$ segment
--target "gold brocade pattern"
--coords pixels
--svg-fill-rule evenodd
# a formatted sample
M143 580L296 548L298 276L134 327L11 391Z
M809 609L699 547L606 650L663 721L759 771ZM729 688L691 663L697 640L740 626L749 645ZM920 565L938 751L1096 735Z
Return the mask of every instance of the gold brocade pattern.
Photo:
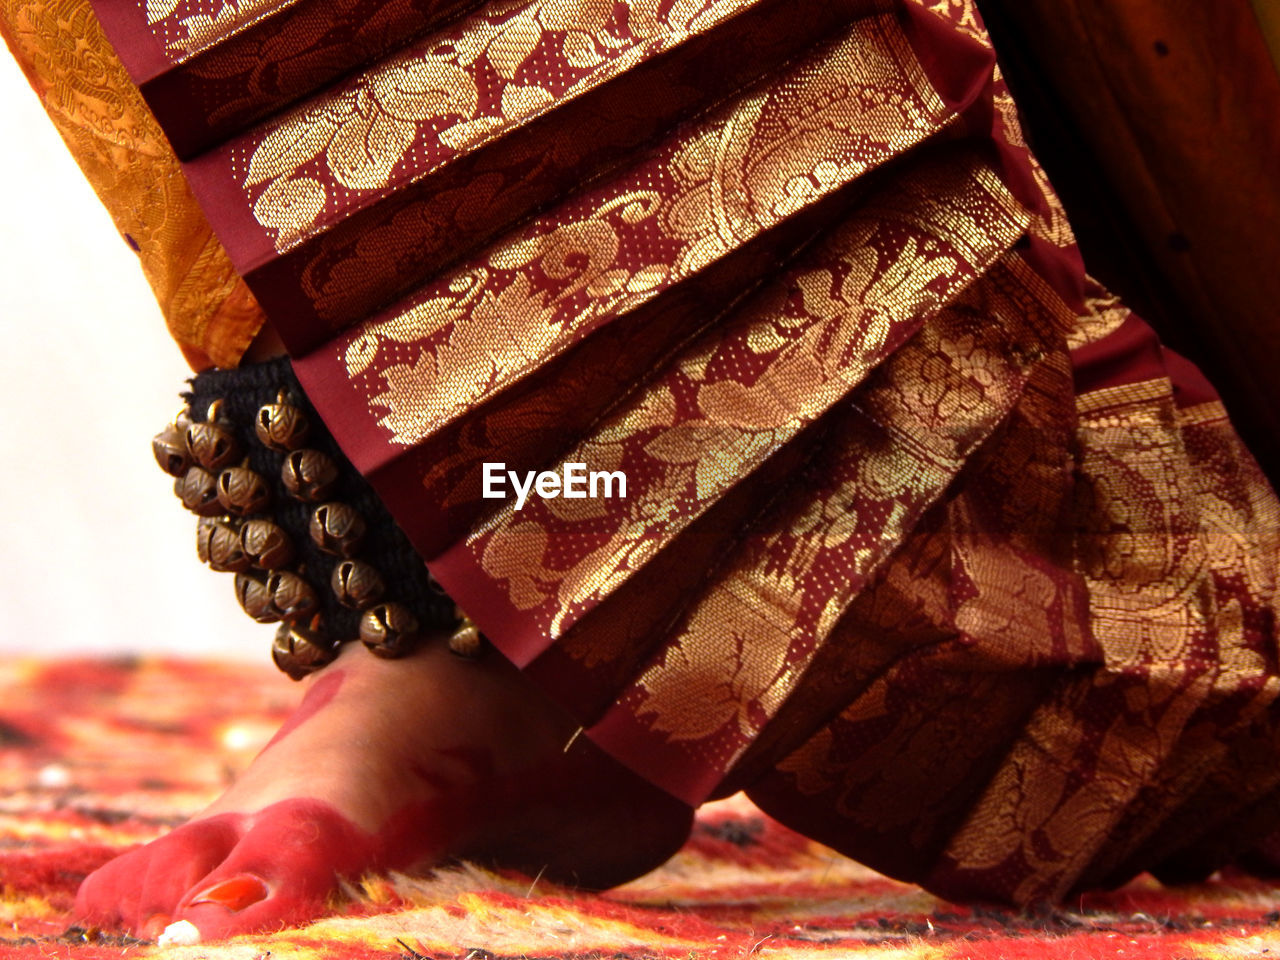
M1086 312L1078 318L1077 322L1067 337L1067 344L1072 350L1097 341L1118 329L1129 316L1129 312L1117 297L1099 289L1086 298L1085 305Z
M313 350L331 335L414 292L611 169L631 165L677 125L692 123L751 86L825 50L859 20L892 12L893 0L721 0L655 5L648 1L608 6L521 2L475 6L463 0L415 8L413 0L354 0L356 7L323 11L327 26L309 30L307 10L287 10L201 55L200 60L165 73L166 88L188 85L191 97L208 103L203 119L172 121L186 144L230 128L229 138L200 159L203 189L214 190L213 223L229 237L230 254L279 320L279 333L295 355ZM326 71L345 57L360 63L367 56L379 65L328 84ZM236 125L274 106L283 108L259 126ZM311 87L300 82L304 63L322 71ZM383 30L364 25L373 14L390 21ZM805 123L797 134L821 135ZM641 183L640 192L666 185ZM249 92L231 96L243 82Z
M674 540L688 524L846 393L908 336L922 318L936 312L1019 235L1026 221L1014 201L980 163L952 161L927 165L896 184L894 192L850 219L820 251L767 288L744 311L689 347L652 386L605 421L592 439L565 454L566 461L587 463L589 471L623 466L630 476L654 478L617 508L594 506L585 517L568 516L562 507L544 523L540 504L502 511L469 544L488 573L509 586L513 604L543 607L547 630L555 637ZM968 382L926 389L919 400L956 428L965 422L964 405L981 399ZM545 553L552 527L567 535L577 523L587 524L602 545L579 556L560 546L555 562ZM991 354L968 334L947 345L962 366L976 371ZM801 598L792 570L778 584L758 586L768 596ZM753 371L751 388L725 372L748 364ZM777 622L792 621L800 633L813 626L790 613ZM786 303L786 288L798 288L801 296Z
M1059 373L1040 390L1024 389L1019 410L1044 409L1021 427L1016 412L1003 436L966 465L966 483L945 510L917 526L877 583L854 604L840 629L853 632L818 655L803 691L780 712L778 727L804 730L805 720L856 698L755 788L766 808L791 791L845 817L843 832L816 834L864 860L953 895L1003 897L1019 902L1060 898L1074 888L1119 882L1145 866L1167 862L1210 870L1226 850L1248 847L1251 821L1240 813L1280 785L1280 775L1249 769L1245 757L1274 726L1265 712L1280 690L1268 625L1275 614L1277 503L1233 435L1217 402L1178 410L1167 379L1117 384L1078 397L1076 424L1061 407L1072 398L1070 380ZM1029 470L1049 495L1018 506L1010 491L1028 492L1017 471ZM1062 459L1064 426L1080 448L1073 469L1043 470ZM991 645L1000 619L1029 635L1010 644ZM788 741L766 733L751 751L762 758ZM954 803L975 789L979 799L958 816ZM983 569L964 542L985 543ZM990 569L989 562L1022 564L1025 573ZM963 614L976 600L987 612L978 621ZM1065 521L1077 529L1075 544L1059 536ZM1060 572L1074 563L1081 573L1077 584ZM1097 331L1097 312L1081 320Z
M237 364L265 318L209 227L163 134L105 38L87 0L55 0L30 3L10 0L0 4L0 29L63 138L124 237L138 249L141 266L159 302L171 332L194 366Z
M139 8L143 11L147 25L154 31L170 56L178 61L194 55L243 28L254 21L298 0L139 0Z
M449 158L563 103L747 6L749 0L705 0L672 4L651 0L634 0L623 8L601 2L565 4L562 0L527 0L487 7L426 45L381 64L315 103L299 109L250 142L237 146L233 169L252 200L255 218L274 235L277 250L284 251L343 216L354 201L347 196L387 190L397 165L409 154ZM535 80L524 68L536 55L538 63Z
M1112 832L1125 839L1108 844L1092 871L1097 876L1134 869L1155 850L1210 834L1246 806L1280 784L1280 771L1259 771L1243 777L1231 753L1249 729L1267 729L1267 710L1280 693L1280 680L1274 673L1275 650L1264 626L1275 612L1276 556L1280 555L1280 539L1276 536L1277 505L1228 423L1222 404L1215 401L1176 410L1176 423L1190 470L1181 471L1199 518L1194 534L1204 546L1201 606L1205 611L1204 641L1188 658L1204 669L1204 702L1151 782ZM1225 803L1218 797L1211 810L1178 801L1201 791L1206 783L1212 793L1222 784L1233 801Z
M854 409L806 468L811 490L801 506L755 532L738 549L742 559L712 581L664 649L662 660L645 671L636 683L636 713L670 740L709 739L731 721L737 729L724 731L733 746L730 762L756 738L798 687L816 653L877 569L910 533L978 447L1008 415L1020 397L1029 370L1059 336L1052 315L1031 308L1006 268L998 267L929 322L886 361L853 397ZM1035 635L1035 619L1017 625ZM1019 636L1005 641L1026 650ZM735 639L726 651L725 635Z
M1160 823L1207 775L1207 741L1245 729L1273 693L1247 639L1212 640L1220 672L1208 668L1210 637L1246 638L1273 586L1259 578L1222 603L1212 600L1240 575L1212 577L1179 419L1168 382L1121 384L1075 398L1069 350L1101 342L1125 326L1126 312L1093 287L1081 316L1032 264L1051 250L1071 260L1071 231L1053 198L1024 211L975 153L938 143L950 121L944 109L911 80L912 52L886 17L859 22L841 45L674 133L634 168L563 202L548 216L432 286L411 306L374 319L338 344L346 375L394 444L416 452L422 489L467 518L451 548L545 644L546 669L610 693L574 695L585 726L640 771L743 785L790 819L813 804L830 835L814 834L877 866L945 890L1025 901L1063 895L1086 874L1099 883L1160 842ZM533 501L488 512L479 503L478 464L500 454L551 470L568 461L628 475L627 500ZM730 308L703 318L684 281L696 276L714 290L759 236L839 196L849 197L837 224L764 283L707 300ZM1001 83L993 82L994 124L1004 149L1042 186ZM576 379L610 363L629 370L617 385ZM832 76L875 81L831 100ZM1008 250L1025 230L1042 243L1027 259ZM818 116L806 137L780 118ZM1222 523L1235 531L1256 521L1238 510ZM1202 716L1207 703L1229 706L1230 720ZM632 370L626 346L644 344ZM571 414L576 395L592 410Z
M771 786L784 776L801 795L838 810L846 831L842 844L868 861L922 879L946 837L953 805L980 783L1044 688L1037 671L1095 659L1080 587L1040 560L1061 559L1070 548L1059 535L1070 508L1070 474L1064 444L1071 427L1072 384L1065 354L1053 347L1072 311L1028 282L1028 271L1011 257L1001 288L1011 317L1040 315L1046 352L1032 368L1003 425L963 466L963 480L914 527L880 574L855 600L804 678L803 695L794 696L740 766L739 776L748 784L766 772L758 767L774 751L799 746L765 782ZM801 746L797 735L837 711L840 716Z
M990 44L985 28L982 23L975 0L926 0L921 5L931 12L950 21L958 29L985 45Z
M550 360L598 326L639 309L690 276L937 131L945 121L945 109L925 80L904 37L889 17L861 20L839 44L793 69L790 75L742 96L711 117L684 130L637 169L586 196L565 202L554 216L501 243L482 260L433 283L407 306L363 325L342 340L347 374L368 393L396 444L413 445ZM857 64L863 64L858 83L834 82ZM802 124L781 123L781 118L800 111L807 117Z
M1278 689L1255 645L1243 635L1241 606L1273 594L1275 541L1249 543L1246 532L1275 510L1274 502L1232 503L1241 490L1212 491L1188 457L1183 432L1194 420L1175 410L1168 381L1148 381L1101 389L1078 398L1081 483L1077 491L1077 559L1089 590L1091 627L1103 654L1103 672L1062 682L1054 696L1036 710L999 774L948 850L960 870L988 869L1017 854L1028 868L1013 896L1020 900L1061 897L1108 841L1141 792L1160 782L1186 790L1186 775L1204 774L1204 757L1193 751L1196 770L1181 769L1175 751L1188 740L1193 716L1215 693L1269 688L1269 694L1233 717L1233 725L1243 728ZM1231 546L1213 563L1206 549L1219 539L1203 537L1205 508L1234 513L1229 526ZM1087 779L1063 763L1088 741L1095 741ZM1127 833L1131 849L1157 828L1151 798L1141 805L1150 821ZM1243 577L1251 588L1228 599L1211 581ZM1250 573L1241 567L1249 554L1259 561ZM1125 859L1112 853L1112 865Z
M973 0L689 0L361 3L308 17L308 0L134 0L170 60L146 89L163 117L205 98L191 129L193 183L273 316L316 408L444 585L509 658L539 682L619 761L691 803L741 786L781 821L882 870L948 896L1034 902L1150 869L1188 877L1222 864L1280 822L1280 654L1276 641L1280 508L1206 387L1116 300L1082 274L1067 218L1025 143ZM260 315L205 226L137 93L116 91L119 63L103 58L105 82L69 84L68 36L106 49L77 2L1 5L7 30L65 130L124 217L186 342L235 359L234 332L255 330ZM626 478L626 496L494 498L482 494L484 466L497 461L520 474L582 466Z

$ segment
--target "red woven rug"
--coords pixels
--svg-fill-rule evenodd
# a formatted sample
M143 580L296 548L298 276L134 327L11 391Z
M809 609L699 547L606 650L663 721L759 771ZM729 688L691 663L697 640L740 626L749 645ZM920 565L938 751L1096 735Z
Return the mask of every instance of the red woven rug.
M1280 956L1280 886L1231 875L1202 886L1167 891L1146 877L1117 892L1090 896L1068 908L1030 914L945 903L909 885L887 880L769 821L745 801L731 800L703 810L687 847L660 871L605 895L588 895L514 875L498 875L465 866L447 868L426 879L372 879L352 889L340 915L304 928L203 946L158 948L154 944L77 928L68 913L82 876L128 845L152 839L204 805L265 742L298 698L298 689L272 670L158 660L122 661L9 662L0 668L0 956L84 960L154 956L215 960L347 960L355 958L575 958L802 957L953 958L1226 958Z

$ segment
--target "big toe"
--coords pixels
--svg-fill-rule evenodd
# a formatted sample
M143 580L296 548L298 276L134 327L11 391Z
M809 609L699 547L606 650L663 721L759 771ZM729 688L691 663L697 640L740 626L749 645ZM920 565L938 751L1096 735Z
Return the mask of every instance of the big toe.
M322 914L341 877L378 867L380 859L367 836L329 806L312 801L288 801L270 806L255 816L227 858L190 890L171 915L172 922L186 921L196 928L202 942L248 932L302 924Z
M180 828L160 841L147 870L132 927L136 934L146 939L155 939L167 926L179 905L193 887L220 865L233 850L240 837L239 825L234 817L219 817L206 821L197 821Z
M233 848L237 837L237 830L230 818L221 817L190 823L147 845L121 855L87 877L78 891L75 907L76 914L84 922L102 926L123 927L140 936L153 935L157 922L173 912L191 885L223 861Z

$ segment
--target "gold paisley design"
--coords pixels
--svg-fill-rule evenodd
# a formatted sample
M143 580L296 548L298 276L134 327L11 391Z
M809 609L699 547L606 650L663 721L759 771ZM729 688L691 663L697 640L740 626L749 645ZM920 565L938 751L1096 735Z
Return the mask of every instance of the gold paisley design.
M1100 649L1100 671L1064 679L1030 718L1002 767L949 845L947 855L961 885L998 868L1013 879L999 894L1022 902L1063 896L1076 885L1113 883L1195 841L1208 824L1230 834L1229 815L1188 804L1203 783L1213 790L1231 738L1247 728L1280 691L1245 624L1275 603L1275 497L1254 480L1256 467L1239 452L1217 402L1179 410L1169 380L1156 379L1105 386L1079 396L1075 560L1089 592L1089 623ZM1119 329L1129 316L1108 297L1098 296L1072 336L1074 343L1094 342ZM1275 783L1255 778L1229 791L1255 799ZM1249 555L1270 558L1246 573ZM1083 762L1082 745L1093 744Z
M373 383L375 375L391 388L368 390L375 406L390 410L377 416L399 444L409 445L439 430L449 419L487 399L570 346L599 325L640 308L720 256L777 225L782 217L775 203L798 170L834 164L843 179L824 186L827 193L923 138L943 122L944 108L924 82L896 25L884 17L860 21L836 48L794 69L793 77L744 96L688 131L653 159L593 193L562 205L556 221L536 224L494 248L483 262L440 280L417 297L417 303L363 324L346 337L347 374ZM839 98L817 77L835 74L851 58L875 59L880 69L868 87L847 86ZM517 274L523 277L511 296L529 309L497 321L476 316L476 305L496 302ZM798 110L796 98L812 94L811 125L783 126L774 120L775 113ZM387 340L417 347L413 361L387 364L377 358ZM916 268L909 258L877 282L891 287ZM719 166L705 167L693 159L707 153L722 157ZM483 271L485 290L475 290L467 280ZM924 248L920 269L937 269ZM659 251L673 251L668 262L654 262ZM493 336L491 322L512 333Z
M162 43L170 57L179 61L197 54L252 22L296 0L138 0L147 25Z
M374 402L391 410L380 422L400 444L410 445L423 437L427 429L455 417L467 408L465 398L449 388L450 379L462 379L496 389L563 345L565 335L558 308L585 294L602 312L647 293L667 278L664 267L645 267L631 272L614 267L620 244L614 218L631 225L641 223L658 205L655 194L637 192L618 197L598 208L590 218L560 226L542 236L504 246L490 256L486 279L499 269L513 278L504 288L456 279L449 285L458 295L433 298L387 320L366 324L346 350L348 374L359 374L371 363L383 339L412 343L450 329L449 337L435 351L422 351L414 364L393 364L380 371L388 390L373 397ZM535 276L560 282L555 293L535 287Z
M270 232L278 251L284 252L333 221L369 202L361 196L386 194L410 153L418 157L404 175L418 180L427 170L589 88L599 85L629 62L643 60L749 5L748 0L705 0L668 5L652 2L633 5L625 15L601 0L528 0L489 7L398 57L366 71L317 102L294 111L234 149L233 162L259 223ZM300 182L306 186L306 203L287 203L288 214L280 213L280 196L297 194ZM538 80L526 78L525 66L537 52L551 63L539 63Z
M810 469L809 506L752 535L740 549L745 561L709 583L686 625L671 637L662 660L645 671L636 683L635 710L671 742L708 737L705 717L682 691L698 683L697 666L717 648L733 676L761 680L754 689L740 681L736 707L737 729L718 731L734 742L721 750L732 762L752 743L806 674L815 655L863 587L972 455L973 448L1005 417L1019 398L1025 374L1017 361L1001 355L1000 319L1013 328L1029 316L1017 298L1000 296L994 281L983 294L963 295L881 365L855 397L867 419L848 417L828 444L834 452L817 457ZM942 381L968 385L981 399L968 414L938 418L929 390L915 386ZM715 638L743 628L726 597L751 596L752 622L775 624L775 630L752 629L753 644L726 649ZM1030 324L1032 336L1051 344L1056 335L1053 315L1040 313L1040 325ZM989 358L989 367L978 373L973 362L975 348ZM721 631L706 629L699 619L713 610ZM845 585L832 589L832 571L840 570ZM1007 284L1013 280L997 266L991 275ZM984 307L981 327L970 309L979 303ZM883 435L872 424L892 424ZM784 577L787 591L771 588Z
M555 571L540 557L528 556L528 568L539 572L550 633L558 635L673 540L692 521L853 386L929 314L970 281L976 262L988 263L1018 236L1026 221L1010 197L972 160L948 174L940 164L926 165L913 177L904 177L898 193L850 220L813 260L822 267L798 266L778 284L801 286L801 279L823 294L803 303L805 313L778 314L776 297L765 289L756 305L689 349L655 384L684 412L672 423L670 403L651 404L646 393L613 414L591 439L564 456L595 469L625 463L630 474L653 478L621 507L590 519L596 537L610 530L604 544ZM751 386L722 376L723 367L766 330L782 339L777 349L760 360ZM504 540L507 525L526 526L543 508L530 504L517 516L510 505L470 543L491 575L489 540ZM522 603L531 600L528 580L521 579ZM904 240L899 223L917 233ZM561 548L562 565L571 555Z
M267 184L253 205L258 221L276 233L278 246L288 248L308 233L329 203L324 181L298 173L316 158L322 156L327 180L352 190L372 190L387 186L393 170L417 137L421 122L438 123L441 117L472 117L479 97L473 78L449 59L428 55L392 61L363 78L359 85L325 101L322 106L295 113L262 139L251 156L243 181L246 188Z

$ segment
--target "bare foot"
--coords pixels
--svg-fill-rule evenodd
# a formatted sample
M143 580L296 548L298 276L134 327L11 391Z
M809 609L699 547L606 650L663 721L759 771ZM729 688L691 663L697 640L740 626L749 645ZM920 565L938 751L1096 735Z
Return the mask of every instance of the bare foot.
M203 940L304 922L323 913L340 877L429 866L451 858L477 859L589 887L607 887L645 873L669 857L687 837L692 811L617 764L580 736L565 750L575 726L495 652L475 663L449 655L442 640L401 661L382 661L352 643L334 663L308 680L311 686L298 711L234 786L202 814L165 837L115 859L85 879L77 897L76 912L87 922L154 938L170 924L184 919L197 927Z

